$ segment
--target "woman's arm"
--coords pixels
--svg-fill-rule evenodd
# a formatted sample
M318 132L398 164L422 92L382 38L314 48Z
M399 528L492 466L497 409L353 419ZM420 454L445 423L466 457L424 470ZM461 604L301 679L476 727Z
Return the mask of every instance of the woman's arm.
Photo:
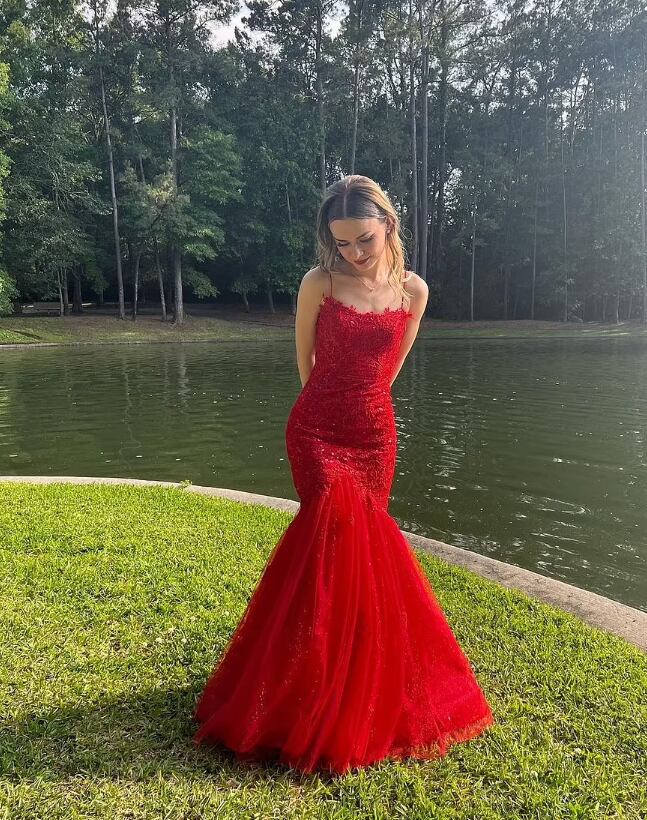
M407 288L407 292L412 294L409 309L414 315L408 318L405 331L398 354L396 365L390 381L390 386L392 386L403 365L410 350L416 338L423 315L427 304L429 291L427 283L420 277L416 274Z
M325 278L317 266L307 272L302 279L297 296L297 307L295 323L295 336L297 365L302 386L308 381L315 362L315 345L316 323L323 294Z

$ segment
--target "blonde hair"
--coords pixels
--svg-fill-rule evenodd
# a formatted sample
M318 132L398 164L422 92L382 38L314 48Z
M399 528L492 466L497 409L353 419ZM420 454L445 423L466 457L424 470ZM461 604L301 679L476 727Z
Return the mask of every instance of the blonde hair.
M387 280L399 294L408 299L410 295L402 284L409 279L411 275L405 277L404 264L404 248L400 233L401 228L399 218L389 198L379 185L369 177L355 174L347 176L330 185L326 190L317 215L316 225L317 259L320 269L328 273L334 270L338 252L329 225L332 220L345 218L364 219L376 218L386 222L389 216L393 227L386 235L385 251L388 264Z

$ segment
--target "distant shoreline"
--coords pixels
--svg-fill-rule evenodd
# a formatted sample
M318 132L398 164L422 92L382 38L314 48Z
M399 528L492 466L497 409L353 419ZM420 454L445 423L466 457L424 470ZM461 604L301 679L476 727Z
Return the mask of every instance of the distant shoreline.
M110 308L88 310L81 314L64 316L20 315L0 318L0 347L8 348L70 345L195 342L267 339L269 334L276 338L293 338L295 316L283 306L274 313L256 308L248 312L230 305L213 306L187 305L185 323L177 328L169 321L163 323L159 315L147 312L139 315L135 322L129 317L120 322ZM622 336L647 336L647 327L638 321L615 323L592 322L588 323L533 320L478 320L473 322L432 319L425 317L421 322L418 338L428 339L471 338L602 338Z

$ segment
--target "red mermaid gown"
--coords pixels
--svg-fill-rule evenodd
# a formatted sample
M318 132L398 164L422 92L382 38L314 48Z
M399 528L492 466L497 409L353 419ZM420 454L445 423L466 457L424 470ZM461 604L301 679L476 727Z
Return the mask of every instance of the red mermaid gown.
M473 738L494 722L492 711L411 547L387 509L395 466L397 439L390 384L409 313L402 307L381 312L363 312L325 295L317 321L315 365L291 409L285 429L287 452L301 507L273 549L247 607L198 701L193 718L201 724L193 738L194 745L206 741L230 748L238 760L274 760L307 773L317 769L339 774L387 758L434 758L444 755L451 744Z

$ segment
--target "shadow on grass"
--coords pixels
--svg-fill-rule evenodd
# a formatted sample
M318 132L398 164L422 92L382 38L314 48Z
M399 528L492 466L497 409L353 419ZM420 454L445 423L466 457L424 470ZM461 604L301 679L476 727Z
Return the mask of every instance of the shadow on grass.
M27 779L64 780L80 775L144 781L157 774L201 775L206 774L228 786L234 781L253 776L255 782L275 782L279 776L293 777L299 782L310 776L270 760L264 762L240 761L225 747L204 743L198 747L191 740L198 725L192 718L198 692L187 688L152 691L130 699L108 699L85 706L64 706L27 714L16 720L5 718L0 726L0 758L3 779L17 782ZM324 779L329 776L324 772L317 772Z

